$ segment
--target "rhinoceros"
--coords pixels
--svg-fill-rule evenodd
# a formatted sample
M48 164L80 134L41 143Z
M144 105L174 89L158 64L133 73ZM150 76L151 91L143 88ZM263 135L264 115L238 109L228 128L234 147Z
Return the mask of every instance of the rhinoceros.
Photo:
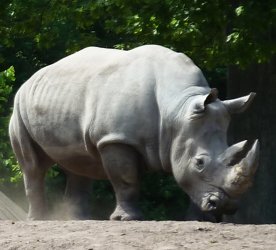
M210 88L200 69L185 55L157 45L146 45L127 51L94 47L89 47L64 58L53 64L41 69L22 85L15 96L13 113L10 122L9 131L12 146L23 173L26 195L29 202L28 219L45 219L46 210L44 190L44 180L47 170L57 162L69 175L65 195L77 198L84 190L85 179L109 179L115 192L116 208L109 218L115 220L137 220L143 217L138 205L139 189L139 178L142 172L149 170L172 173L176 181L202 211L210 211L222 213L228 213L236 208L236 201L251 185L258 163L259 141L243 141L229 147L227 143L227 130L231 115L246 110L254 98L255 93L235 99L222 101L218 98L217 90Z

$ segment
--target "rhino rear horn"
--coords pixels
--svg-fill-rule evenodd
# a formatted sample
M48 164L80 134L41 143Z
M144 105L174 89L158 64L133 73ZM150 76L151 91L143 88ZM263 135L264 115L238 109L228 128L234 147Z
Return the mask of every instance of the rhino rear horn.
M256 93L252 92L249 95L242 97L230 100L228 100L222 101L225 106L231 115L232 114L237 113L241 113L245 111L251 104L253 100L256 95Z

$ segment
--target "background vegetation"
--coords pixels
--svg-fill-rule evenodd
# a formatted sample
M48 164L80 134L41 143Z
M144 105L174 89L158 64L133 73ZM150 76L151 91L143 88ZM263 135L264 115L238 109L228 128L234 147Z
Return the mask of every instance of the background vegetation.
M8 143L7 126L12 104L13 96L22 83L40 68L80 49L89 46L97 46L122 49L129 49L144 44L159 44L187 54L202 68L211 85L219 89L222 97L232 97L247 93L252 90L257 90L260 95L252 116L246 118L242 126L233 126L232 131L239 137L250 132L250 136L257 137L266 142L275 135L273 131L268 135L259 132L267 129L271 122L249 127L252 122L259 124L258 115L262 114L263 118L274 122L275 113L270 107L276 104L271 94L276 93L275 83L275 19L275 1L271 0L232 0L228 1L210 0L166 0L162 1L152 0L129 1L125 0L75 0L71 1L61 0L1 0L0 17L0 84L0 189L13 196L11 191L16 191L16 196L22 196L22 177ZM147 213L147 218L162 219L181 219L185 213L189 200L177 187L171 177L160 175L147 175L144 181L142 207ZM263 149L271 148L262 160L261 169L252 192L260 197L258 205L247 219L243 216L238 216L237 222L276 222L276 200L263 197L275 196L276 184L266 187L264 183L275 182L276 171L273 167L273 146L268 142L262 145ZM48 193L54 197L58 194L52 190L62 190L65 181L61 171L56 168L47 177ZM111 188L106 182L95 185L96 194L92 199L96 204L101 199L106 201L103 205L109 204L115 197L108 195ZM248 213L254 195L249 195L241 214ZM237 139L233 135L231 140ZM265 91L266 85L270 88ZM263 174L269 171L270 175ZM274 211L269 214L267 210ZM238 81L243 78L244 82Z

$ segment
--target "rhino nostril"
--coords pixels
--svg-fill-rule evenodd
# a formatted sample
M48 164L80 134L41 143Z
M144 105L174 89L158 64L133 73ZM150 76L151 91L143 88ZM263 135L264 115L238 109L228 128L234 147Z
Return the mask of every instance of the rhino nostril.
M217 197L213 196L212 196L209 198L209 202L208 200L209 205L212 209L213 210L218 208L219 199Z
M213 196L213 195L209 197L204 201L204 202L202 206L202 211L215 211L219 209L220 207L220 201L219 197Z
M212 200L210 200L209 203L213 208L216 208L217 206L216 202Z

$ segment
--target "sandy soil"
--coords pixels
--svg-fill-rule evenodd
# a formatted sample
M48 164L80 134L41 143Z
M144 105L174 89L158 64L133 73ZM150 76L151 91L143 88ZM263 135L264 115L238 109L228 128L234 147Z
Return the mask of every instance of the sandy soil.
M222 224L215 224L204 222L186 222L164 221L160 222L152 221L135 222L99 221L31 221L27 222L21 221L16 221L4 220L0 222L0 249L81 249L92 250L104 249L108 250L113 249L125 250L138 249L146 249L151 250L158 249L162 250L185 249L276 249L276 225L244 225Z

